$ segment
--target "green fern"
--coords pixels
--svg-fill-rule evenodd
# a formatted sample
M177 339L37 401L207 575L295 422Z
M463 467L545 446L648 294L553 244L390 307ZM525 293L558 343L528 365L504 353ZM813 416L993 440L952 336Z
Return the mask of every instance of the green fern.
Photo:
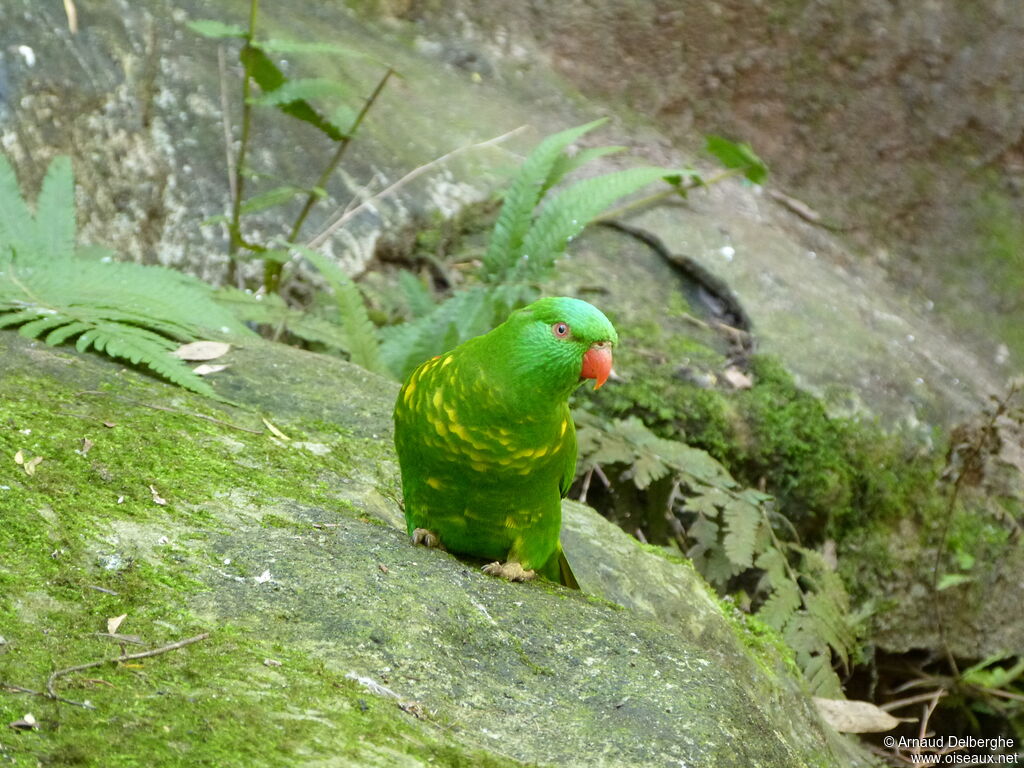
M457 292L425 314L422 301L409 323L384 330L382 337L382 358L395 378L404 379L419 363L495 326L512 311L538 298L537 284L548 277L568 242L580 232L593 217L605 211L615 201L660 178L671 178L673 170L646 167L630 169L577 182L546 202L538 215L536 211L551 189L560 183L568 173L599 157L622 150L621 146L593 148L571 156L565 151L570 144L606 121L602 119L548 136L529 154L506 193L475 283ZM402 282L407 292L411 287L407 279Z
M321 345L344 352L348 352L348 338L337 324L310 313L289 307L281 296L273 293L258 295L225 286L213 294L216 302L230 311L234 316L243 321L273 328L275 338L286 333L308 342Z
M295 249L317 268L333 290L337 302L340 324L347 340L347 346L351 361L373 372L387 375L387 370L381 359L380 344L375 327L369 318L362 296L350 277L346 274L332 261L322 254L304 246L296 245Z
M751 489L742 490L725 469L704 451L654 435L637 417L605 423L584 412L576 412L581 474L599 467L616 466L625 470L608 473L614 482L630 481L638 490L647 490L658 484L668 484L674 489L669 502L673 514L688 522L685 531L689 544L684 549L702 575L723 594L736 586L735 577L750 575L758 580L752 598L760 607L755 615L779 632L795 653L795 657L815 694L841 698L841 684L833 668L833 662L846 666L856 643L847 594L841 581L819 553L777 537L771 525L770 496Z
M577 182L547 203L523 240L515 260L514 274L521 279L542 279L550 270L558 256L563 253L569 241L580 233L592 219L605 211L617 200L649 184L672 174L669 169L650 167L639 167L606 174Z
M566 171L566 163L559 161L567 147L584 134L604 123L607 119L602 119L566 130L545 138L527 158L509 189L505 192L503 205L496 221L483 262L483 275L493 281L501 279L510 266L514 266L514 257L520 253L522 242L528 232L535 209L545 191L558 182L558 172Z
M90 259L76 252L73 177L69 158L56 158L50 165L37 200L36 215L32 216L20 193L13 170L4 156L0 156L0 328L18 327L20 334L54 345L74 340L78 351L92 350L145 367L170 381L191 390L216 397L211 386L171 353L182 343L209 336L246 335L248 330L211 300L210 286L183 274L159 267Z

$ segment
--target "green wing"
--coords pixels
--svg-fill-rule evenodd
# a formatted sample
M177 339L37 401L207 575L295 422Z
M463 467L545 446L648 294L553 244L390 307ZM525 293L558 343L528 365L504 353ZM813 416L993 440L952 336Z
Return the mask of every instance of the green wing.
M562 439L562 449L565 463L560 484L561 497L567 497L575 478L577 459L577 442L575 426L567 407L565 417L568 423L568 427Z

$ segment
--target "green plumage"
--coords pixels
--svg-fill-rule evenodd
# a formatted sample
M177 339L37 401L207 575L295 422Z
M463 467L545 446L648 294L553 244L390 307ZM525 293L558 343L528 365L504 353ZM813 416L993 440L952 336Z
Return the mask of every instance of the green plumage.
M420 365L404 384L395 406L395 441L401 468L406 518L410 535L418 528L432 531L448 551L521 565L525 571L534 570L553 580L576 586L560 547L561 501L574 479L577 451L575 430L567 404L568 396L582 381L584 357L593 347L609 347L618 341L615 331L603 313L584 301L567 298L547 298L515 312L500 326ZM563 339L556 333L567 330Z

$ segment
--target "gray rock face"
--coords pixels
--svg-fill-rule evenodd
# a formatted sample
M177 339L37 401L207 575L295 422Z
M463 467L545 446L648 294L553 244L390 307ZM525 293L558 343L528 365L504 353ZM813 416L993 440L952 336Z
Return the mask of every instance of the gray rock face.
M188 622L217 629L217 637L249 637L248 656L294 650L342 678L449 729L444 737L453 749L479 749L494 757L561 766L846 766L860 761L855 752L821 722L775 649L730 620L688 564L669 561L639 544L585 506L567 504L566 545L586 594L543 583L513 584L494 579L446 553L415 548L392 523L400 521L388 416L397 387L340 361L259 342L234 351L217 387L245 406L222 413L213 434L180 437L182 451L200 448L204 457L183 468L198 486L154 480L173 501L142 518L120 513L116 504L81 533L102 569L168 566L160 551L167 541L191 541L172 561L170 574L195 574L205 587L188 595ZM80 390L117 392L117 421L130 424L145 403L171 403L167 419L206 408L202 400L91 357L39 347L5 331L0 337L6 375L0 379L0 408L33 380L39 407L60 414L56 404ZM225 423L248 424L255 413L271 413L278 430L295 435L319 426L297 447L251 440ZM306 470L274 484L273 499L265 498L259 477L276 477L257 455L268 448L303 457ZM103 455L131 452L146 462L146 441L130 429L115 429L102 436ZM241 696L246 686L220 679L217 666L203 672L208 686ZM203 466L223 453L237 469L212 472ZM48 455L52 473L78 456ZM306 485L316 482L323 503L310 503ZM53 430L40 415L30 428L45 434ZM292 686L301 686L302 670L286 669ZM32 486L28 480L17 480L11 494ZM22 601L28 593L18 587L10 597ZM371 750L382 743L370 738L361 748ZM377 759L379 765L420 764Z

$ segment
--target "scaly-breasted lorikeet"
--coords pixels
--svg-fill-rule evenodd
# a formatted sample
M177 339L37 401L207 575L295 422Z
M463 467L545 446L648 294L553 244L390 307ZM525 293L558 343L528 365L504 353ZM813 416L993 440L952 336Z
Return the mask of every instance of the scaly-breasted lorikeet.
M418 366L405 383L395 404L395 441L401 469L407 528L415 543L443 547L450 551L496 561L483 568L490 574L517 581L533 578L537 572L552 580L578 588L560 545L561 501L573 482L577 458L576 432L566 400L583 379L596 379L595 389L605 382L612 367L612 349L618 334L603 313L585 301L562 297L542 299L511 314L502 325Z

